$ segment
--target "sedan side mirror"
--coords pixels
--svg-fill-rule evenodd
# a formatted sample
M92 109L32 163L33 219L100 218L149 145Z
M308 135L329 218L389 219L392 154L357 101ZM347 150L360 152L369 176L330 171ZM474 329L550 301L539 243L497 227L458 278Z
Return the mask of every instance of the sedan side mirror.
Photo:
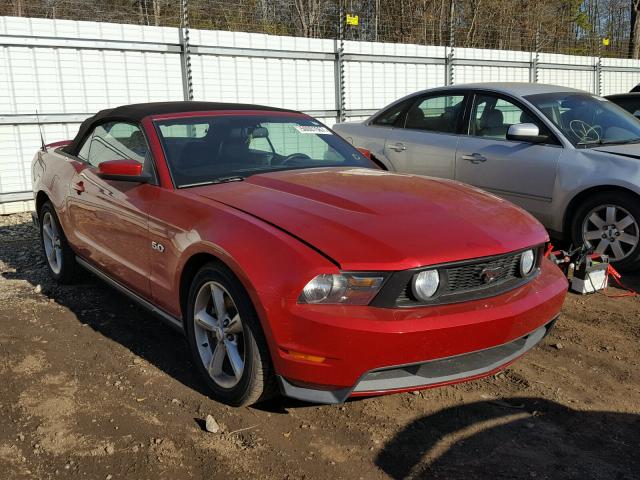
M108 180L124 181L142 183L148 183L151 179L151 175L143 173L143 164L132 159L121 159L119 160L115 160L105 161L99 164L98 169L98 176L103 179Z
M633 112L633 116L640 119L640 110L637 110Z
M544 135L540 135L539 127L532 123L521 123L519 124L514 124L509 127L506 137L507 140L534 143L541 143L548 140L548 136Z

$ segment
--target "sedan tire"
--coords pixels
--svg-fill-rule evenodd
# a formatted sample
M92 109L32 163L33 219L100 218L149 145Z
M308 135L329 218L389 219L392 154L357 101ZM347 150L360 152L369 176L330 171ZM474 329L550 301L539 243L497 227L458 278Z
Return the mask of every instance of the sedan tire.
M241 284L229 269L220 264L212 262L205 265L200 269L193 280L189 293L185 324L188 342L196 365L215 400L233 406L243 406L252 404L269 396L274 389L275 383L267 344L256 313L250 298Z
M76 278L77 268L73 251L69 245L54 208L50 202L46 202L41 208L39 212L40 240L42 250L46 264L51 275L58 283L65 284L72 283Z
M573 243L577 245L585 244L595 249L596 252L608 255L612 264L619 270L627 272L637 270L640 266L640 203L637 198L631 194L622 192L599 192L588 198L578 209L573 219L571 231Z

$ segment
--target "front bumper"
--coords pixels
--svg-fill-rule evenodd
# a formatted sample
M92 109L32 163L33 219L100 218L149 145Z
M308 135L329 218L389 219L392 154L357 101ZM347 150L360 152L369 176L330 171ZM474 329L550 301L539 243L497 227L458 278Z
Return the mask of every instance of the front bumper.
M468 379L473 379L482 377L504 368L538 344L550 331L556 320L555 319L527 335L506 344L460 355L415 364L387 367L365 373L352 388L333 390L319 390L297 386L280 376L277 377L281 391L285 396L316 403L341 403L351 396L364 396L426 388L455 383Z
M388 308L329 305L299 305L294 300L284 301L280 298L262 298L263 313L269 322L269 339L274 364L281 390L287 396L320 403L335 403L344 401L349 397L406 391L458 382L484 376L503 368L537 344L549 330L560 311L567 289L566 278L555 265L545 260L537 277L524 286L494 297L456 304L411 308ZM304 353L324 360L311 361L291 353Z

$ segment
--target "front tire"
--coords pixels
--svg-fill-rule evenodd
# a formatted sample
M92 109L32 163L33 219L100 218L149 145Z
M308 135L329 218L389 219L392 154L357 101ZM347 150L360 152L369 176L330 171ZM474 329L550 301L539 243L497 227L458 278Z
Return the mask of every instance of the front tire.
M590 247L594 248L595 252L608 255L612 264L619 270L628 272L640 269L640 203L636 197L629 193L621 192L602 192L595 194L586 200L577 210L572 222L572 239L575 245L585 244Z
M41 208L39 214L39 218L41 246L49 272L56 282L63 284L73 283L76 277L76 267L75 256L65 236L54 208L50 202L46 202Z
M189 293L187 309L185 317L187 338L195 363L214 399L232 406L243 406L252 404L265 398L270 392L274 381L268 349L258 318L250 298L241 284L230 270L220 264L212 262L207 264L200 269L193 280Z

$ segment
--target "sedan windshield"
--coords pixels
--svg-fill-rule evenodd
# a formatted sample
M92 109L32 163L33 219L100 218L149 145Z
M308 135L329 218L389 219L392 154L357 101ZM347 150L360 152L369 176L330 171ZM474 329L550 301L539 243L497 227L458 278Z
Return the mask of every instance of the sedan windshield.
M265 115L223 115L183 118L157 121L156 125L174 181L178 187L185 187L242 180L250 175L274 171L316 167L339 167L350 166L377 168L373 163L352 146L315 120L302 116Z
M556 127L560 129L567 139L576 146L593 146L609 144L619 144L640 142L640 122L626 111L604 98L585 93L560 92L555 93L531 95L524 97L539 109Z

